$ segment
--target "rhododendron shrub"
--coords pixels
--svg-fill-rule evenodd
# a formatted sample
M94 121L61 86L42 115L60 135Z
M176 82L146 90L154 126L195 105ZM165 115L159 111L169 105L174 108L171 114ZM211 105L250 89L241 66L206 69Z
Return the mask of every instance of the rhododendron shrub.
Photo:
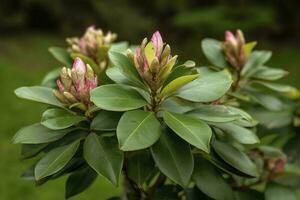
M265 65L271 56L271 52L254 50L256 42L247 43L242 32L238 30L236 34L226 31L224 40L204 39L201 44L204 53L212 65L208 67L201 67L191 60L183 62L172 50L168 40L157 31L149 39L145 38L138 46L130 46L125 42L115 42L117 38L116 34L89 27L83 36L66 39L69 45L66 49L55 47L49 50L64 66L47 74L41 86L19 87L15 92L18 97L48 105L40 121L19 130L13 138L13 142L22 144L21 158L28 159L38 156L39 160L21 175L39 185L67 175L65 198L69 198L86 190L100 175L116 186L123 184L123 193L112 199L148 199L211 199L224 200L265 199L272 200L277 198L276 193L281 192L296 196L296 182L288 181L298 179L299 171L295 163L289 163L289 158L282 150L282 146L274 145L264 125L277 125L269 112L279 112L290 99L291 94L298 94L294 87L273 82L288 74L280 68L272 68ZM274 91L267 93L265 89Z

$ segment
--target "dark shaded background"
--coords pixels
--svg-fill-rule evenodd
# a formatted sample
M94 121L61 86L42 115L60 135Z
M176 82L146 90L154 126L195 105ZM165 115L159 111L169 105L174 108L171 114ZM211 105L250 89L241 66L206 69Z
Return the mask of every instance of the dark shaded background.
M64 199L64 178L36 188L33 184L20 179L19 175L32 161L19 161L19 146L11 144L11 138L20 127L39 121L41 113L46 107L18 99L13 95L13 90L20 86L40 84L42 78L48 70L61 66L51 56L47 50L49 46L65 46L64 38L68 36L81 35L87 26L94 24L106 31L110 30L119 34L119 41L127 40L134 44L138 44L145 37L150 37L155 30L160 30L166 42L170 44L173 49L174 54L179 54L180 60L191 59L196 61L199 66L207 63L201 52L200 43L204 37L214 37L222 40L224 31L229 30L242 29L248 41L255 40L259 41L258 49L273 49L273 56L268 65L275 67L281 67L288 70L291 74L283 81L300 88L300 1L295 0L175 0L52 0L0 0L0 104L1 108L0 115L0 200L30 200L34 199L43 200ZM96 183L88 191L74 199L83 200L101 200L119 192L120 188L116 189L106 182L103 178L99 177Z

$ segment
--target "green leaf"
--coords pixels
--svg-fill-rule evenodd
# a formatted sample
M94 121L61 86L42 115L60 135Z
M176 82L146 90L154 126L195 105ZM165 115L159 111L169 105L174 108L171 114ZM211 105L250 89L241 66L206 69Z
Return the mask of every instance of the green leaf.
M54 149L48 153L39 161L35 167L35 176L36 180L39 180L43 178L54 174L61 170L65 165L69 162L76 152L80 143L81 142L77 141L73 143L68 145L59 147L55 149Z
M68 128L72 126L77 124L82 121L87 120L84 116L81 116L75 115L72 113L66 110L56 108L52 108L45 111L42 116L41 124L50 129L54 130L58 130Z
M267 188L266 189L265 196L266 200L296 200L298 199L295 191L293 188L284 186L283 185L275 184L268 184Z
M117 42L112 44L109 50L109 51L120 52L120 53L125 52L128 48L129 45L128 42L124 41L120 42Z
M196 109L192 111L187 113L189 115L202 120L210 122L228 122L237 120L242 118L242 116L231 111L230 110L228 107L221 105L197 105L197 107Z
M184 99L189 100L195 102L209 102L214 101L218 99L224 95L230 88L232 83L232 79L230 74L228 71L224 70L220 72L213 72L202 74L200 69L200 77L195 80L182 87L175 95Z
M14 144L15 143L30 144L37 144L51 142L59 139L66 135L68 133L74 130L74 128L71 128L59 130L52 130L45 127L39 123L37 123L23 128L18 131L15 135L13 139Z
M258 84L266 87L272 90L279 92L289 92L295 90L295 88L291 86L282 84L268 82L260 81L253 81L250 83L254 84Z
M277 97L262 93L256 92L251 92L251 98L256 102L268 109L274 111L278 111L282 110L284 105L283 104L281 100L277 98Z
M134 82L128 78L122 73L120 68L116 67L111 67L106 70L106 75L112 80L116 83L128 85L132 85L135 86Z
M55 106L59 107L63 107L63 106L57 99L53 94L53 90L54 89L45 87L37 86L33 86L29 87L21 87L15 90L15 94L20 98L32 101L34 101L38 102Z
M205 39L203 39L201 45L202 46L202 50L207 59L215 66L220 68L224 68L229 65L226 62L222 47L222 43L216 40L208 38Z
M121 150L126 151L130 151L142 149L149 147L157 141L161 134L161 126L159 122L156 118L153 112L147 112L140 110L133 111L129 111L123 114L119 122L117 129L117 135L120 147Z
M31 158L37 155L44 149L45 149L48 144L49 143L43 143L41 144L22 144L21 149L21 159L26 159Z
M61 71L61 68L57 68L55 69L54 69L47 73L45 77L43 79L41 85L42 83L42 86L55 88L56 86L56 78L57 80L59 76Z
M211 164L207 161L202 158L198 157L196 157L195 162L195 166L193 175L193 179L200 190L208 196L214 199L219 200L232 200L233 198L233 192L231 188L222 176L222 174Z
M177 78L169 83L169 84L164 87L160 95L162 96L162 97L170 94L174 92L178 89L190 82L194 80L198 77L198 74L194 74L196 75L190 75L182 76L178 78Z
M245 51L245 57L248 58L248 57L251 53L254 48L257 44L257 42L255 41L251 42L250 42L246 44L243 46L243 50Z
M193 158L190 147L187 143L180 138L174 134L170 133L170 130L166 129L162 135L157 143L151 147L151 152L156 164L162 173L169 177L170 179L184 187L188 185L193 171L194 163Z
M263 66L271 57L272 53L269 51L253 51L250 55L241 72L242 76L244 76L249 77L253 75L257 68Z
M145 106L147 103L143 98L137 91L130 87L116 84L112 84L108 85L105 85L98 87L91 91L91 101L97 106L105 110L116 111L124 111L136 109Z
M109 131L116 130L117 126L122 114L121 112L112 112L103 110L99 112L93 120L91 124L91 129L96 130L105 131Z
M264 193L262 192L256 191L258 190L248 189L244 189L240 191L235 191L235 200L255 200L253 199L258 200L265 200L264 195Z
M240 126L233 123L209 123L212 125L222 130L230 136L230 137L243 144L252 144L259 143L259 138L250 130Z
M115 185L118 185L119 178L123 164L123 153L119 150L117 141L112 137L99 137L94 133L90 133L86 140L84 144L84 157L87 163L99 174L105 177L109 180Z
M152 172L153 172L155 166L151 154L148 150L140 150L142 151L137 151L131 152L128 154L127 171L129 178L136 182L137 184L141 185L150 177Z
M178 200L178 193L180 192L180 188L178 186L170 184L166 184L168 185L164 185L158 188L157 188L155 192L152 200Z
M165 122L176 134L189 143L202 150L208 153L209 153L210 149L210 141L212 134L212 132L210 128L207 124L200 120L183 114L178 114L170 112L164 112L163 117L163 118Z
M264 80L268 80L270 81L279 79L283 77L288 74L288 72L282 69L270 68L271 67L261 66L257 68L256 69L252 74L252 78L255 78Z
M60 62L68 67L72 65L73 61L73 60L68 51L65 49L58 47L51 47L50 49L49 47L49 52Z
M228 144L218 141L214 141L212 144L214 149L218 155L219 156L228 164L232 167L250 176L255 177L258 175L257 169L255 164L248 158L246 154L240 151L236 148Z
M130 59L121 53L116 52L112 51L109 51L109 57L112 63L121 70L121 73L134 82L136 86L143 88L145 87L136 68L133 63L129 60Z
M178 65L180 66L176 66L171 72L168 76L165 82L164 81L164 86L168 84L172 81L182 76L190 75L193 74L197 74L197 71L194 69L192 69L183 65Z
M79 171L76 171L69 176L66 182L66 185L65 192L66 190L65 197L67 199L76 195L79 194L84 191L93 184L97 177L97 173L93 172L95 171L90 168L91 167L87 167Z

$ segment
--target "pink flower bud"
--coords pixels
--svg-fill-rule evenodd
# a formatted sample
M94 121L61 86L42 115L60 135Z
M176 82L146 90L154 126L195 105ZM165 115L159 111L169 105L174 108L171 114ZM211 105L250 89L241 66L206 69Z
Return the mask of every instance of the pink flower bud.
M156 31L152 36L151 40L155 48L155 52L157 57L159 58L161 55L163 48L163 41L161 35L159 31Z
M57 80L57 85L60 90L55 92L57 98L63 103L69 105L80 102L83 106L80 107L80 109L84 108L88 108L91 104L90 99L90 91L95 88L98 84L98 79L93 70L90 66L85 64L80 58L75 58L74 62L71 70L64 68L62 69L60 79ZM71 81L71 82L64 80L61 79L66 79Z

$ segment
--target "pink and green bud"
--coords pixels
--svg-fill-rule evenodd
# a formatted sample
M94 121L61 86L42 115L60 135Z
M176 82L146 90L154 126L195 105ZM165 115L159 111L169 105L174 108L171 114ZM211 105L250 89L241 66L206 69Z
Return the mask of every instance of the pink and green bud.
M246 44L245 41L244 36L241 30L237 30L235 36L232 32L228 31L225 32L225 40L223 43L223 49L226 56L227 61L234 67L238 69L241 69L244 65L246 61L248 55L245 48Z
M134 63L138 71L143 78L150 86L154 85L158 86L163 83L164 79L168 76L172 68L176 64L177 56L171 57L171 51L170 46L164 43L160 33L157 30L152 36L151 40L149 42L146 37L139 46L136 50L134 55L130 52L128 56L134 60Z
M107 52L114 41L115 41L117 37L118 36L114 33L109 32L105 35L101 29L97 29L93 26L89 26L91 27L88 27L85 33L82 37L78 38L79 37L68 38L67 41L68 42L70 46L69 51L73 54L81 54L90 58L102 69L103 69L107 66L108 62Z
M72 70L64 67L61 71L60 77L57 81L58 90L54 90L54 95L64 104L68 106L77 103L81 103L84 105L79 108L87 108L91 105L90 98L90 91L96 87L98 83L97 77L92 69L89 65L84 63L80 58L75 58L73 63Z

